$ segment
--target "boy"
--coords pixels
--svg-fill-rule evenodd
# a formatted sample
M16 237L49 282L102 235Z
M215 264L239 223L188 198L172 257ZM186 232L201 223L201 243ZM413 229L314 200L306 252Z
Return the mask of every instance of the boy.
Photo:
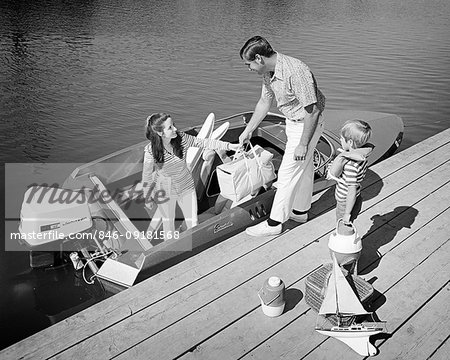
M371 135L371 128L368 123L360 120L349 120L344 123L340 133L340 139L342 148L340 153L329 166L327 176L328 179L333 179L337 181L335 192L336 204L336 220L342 219L345 224L350 224L355 220L361 209L362 202L360 194L361 190L361 183L365 176L368 164L367 157L373 149L373 145L367 143Z

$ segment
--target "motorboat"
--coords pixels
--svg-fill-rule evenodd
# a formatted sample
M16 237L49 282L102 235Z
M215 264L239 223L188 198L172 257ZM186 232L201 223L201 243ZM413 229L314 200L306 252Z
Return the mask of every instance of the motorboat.
M48 236L46 240L24 241L32 249L59 250L62 243L78 252L85 268L90 268L94 277L106 282L128 287L207 248L225 240L249 227L268 218L276 191L276 182L268 184L258 192L240 202L229 204L218 210L217 204L220 191L216 168L222 162L220 154L214 153L206 158L199 148L189 155L189 162L196 184L198 199L199 225L183 231L183 216L177 212L176 227L181 230L171 236L157 236L158 232L148 233L149 224L155 221L155 213L146 210L143 204L137 200L122 201L122 195L141 181L144 148L149 142L144 141L77 167L59 188L36 187L28 189L22 205L20 228L21 232L35 231L44 235L59 231L58 236ZM369 166L390 156L397 150L402 140L404 127L400 116L386 113L361 111L326 110L324 131L314 151L314 166L315 170L314 193L319 192L333 185L333 181L326 179L326 168L338 152L340 145L339 131L345 120L360 119L369 123L372 128L371 142L374 148L368 160ZM270 112L252 134L251 143L271 152L276 174L286 145L285 119L282 115ZM217 120L211 113L204 123L182 130L194 136L219 138L225 141L236 142L251 117L253 112L244 112ZM53 199L70 199L74 201L50 201ZM87 236L69 236L75 233Z

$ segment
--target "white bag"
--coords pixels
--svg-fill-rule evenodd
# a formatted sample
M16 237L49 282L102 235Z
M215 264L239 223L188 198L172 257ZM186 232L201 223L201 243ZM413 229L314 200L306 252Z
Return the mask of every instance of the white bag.
M222 164L217 167L217 176L222 196L233 201L238 201L252 193L276 178L274 167L271 160L274 155L258 145L254 147L250 145L251 150L247 152L238 153L231 162Z

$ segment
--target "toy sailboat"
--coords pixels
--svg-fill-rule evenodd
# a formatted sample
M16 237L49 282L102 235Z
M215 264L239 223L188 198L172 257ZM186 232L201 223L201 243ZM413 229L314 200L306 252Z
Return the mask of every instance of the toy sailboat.
M335 257L333 255L333 269L319 313L319 317L325 322L320 326L316 325L316 331L323 335L333 337L345 343L360 355L365 356L372 356L376 354L378 350L369 342L369 337L382 332L386 332L386 327L384 322L372 322L356 323L355 318L359 315L366 315L370 314L364 308L345 277ZM334 325L328 317L337 318L337 325ZM350 323L343 319L351 319Z

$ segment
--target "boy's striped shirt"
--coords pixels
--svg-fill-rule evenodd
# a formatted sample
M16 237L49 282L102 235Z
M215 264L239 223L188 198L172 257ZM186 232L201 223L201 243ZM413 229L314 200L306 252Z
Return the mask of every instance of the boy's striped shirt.
M368 165L367 159L359 162L353 160L349 160L344 166L340 178L344 180L345 184L337 182L336 186L335 195L336 199L340 201L345 201L348 193L348 186L357 186L357 191L356 196L360 195L361 189L361 183L366 173Z

